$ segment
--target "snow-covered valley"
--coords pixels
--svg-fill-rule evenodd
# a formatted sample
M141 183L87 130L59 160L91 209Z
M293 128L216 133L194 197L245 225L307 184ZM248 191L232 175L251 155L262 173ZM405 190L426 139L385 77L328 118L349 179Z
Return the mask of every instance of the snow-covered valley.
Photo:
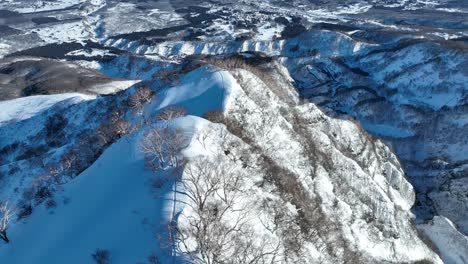
M0 263L419 263L468 263L468 139L468 69L466 5L453 2L389 1L357 4L346 1L326 1L319 5L313 1L252 1L248 4L195 1L189 5L182 1L41 1L25 8L21 1L0 3L0 89L0 220Z

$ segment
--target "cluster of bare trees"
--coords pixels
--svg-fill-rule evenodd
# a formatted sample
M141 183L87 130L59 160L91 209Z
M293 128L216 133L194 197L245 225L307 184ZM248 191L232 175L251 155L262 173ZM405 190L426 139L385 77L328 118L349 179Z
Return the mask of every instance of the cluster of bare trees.
M7 229L13 215L14 215L14 211L12 207L11 206L10 207L8 202L1 202L0 205L0 238L7 243L11 242L10 241L7 235Z
M194 263L206 263L210 264L219 263L276 263L280 244L264 241L258 245L258 239L250 223L252 217L250 205L245 203L243 187L245 175L231 166L222 165L221 158L214 160L200 157L188 162L185 168L182 183L184 193L188 199L187 205L189 208L185 209L183 215L186 221L176 229L177 233L173 235L174 243L179 253L188 255Z
M174 194L177 186L182 187L177 193L182 193L186 201L186 207L180 216L174 215L176 209L174 204L172 219L166 224L166 231L157 235L162 245L171 248L173 256L181 255L189 257L193 263L206 263L210 264L221 263L275 263L280 261L280 253L282 245L279 241L269 238L261 239L252 226L256 218L252 210L253 204L248 204L248 195L245 191L245 172L236 165L236 161L228 160L222 155L215 158L200 157L188 160L181 159L180 152L185 145L182 131L176 127L170 126L170 122L162 122L162 124L147 131L140 142L140 149L145 155L147 168L156 171L176 168L176 184L174 184ZM157 118L161 120L169 120L184 115L183 109L172 107L162 112ZM228 123L231 129L240 126L231 122L227 122L221 111L208 112L206 118L222 123ZM205 148L209 131L198 136L199 141ZM217 134L225 141L231 141L226 138L228 131L222 128L224 137ZM219 133L214 130L210 133ZM177 201L174 195L174 203Z
M97 130L96 137L96 143L103 147L108 145L112 143L119 138L125 135L131 133L132 129L131 125L124 117L125 112L116 110L110 114L109 121L100 125Z
M156 171L171 168L179 168L176 179L182 189L177 193L183 193L186 201L186 207L179 218L175 216L167 223L165 232L158 235L162 245L171 248L173 256L180 255L188 256L195 263L276 263L279 259L280 243L259 239L253 229L251 221L253 217L251 204L247 204L244 182L245 175L238 167L223 161L224 155L214 159L199 157L183 162L179 156L181 150L184 146L182 130L166 125L151 128L143 137L139 146L146 156L146 163L149 168Z

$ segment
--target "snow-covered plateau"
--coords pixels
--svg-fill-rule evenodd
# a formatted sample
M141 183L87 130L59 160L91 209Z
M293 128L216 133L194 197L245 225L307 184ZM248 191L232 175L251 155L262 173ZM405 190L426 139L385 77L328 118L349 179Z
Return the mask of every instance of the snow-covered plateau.
M217 263L468 263L468 36L467 3L453 0L317 1L296 0L208 1L70 0L48 1L0 1L0 263L14 264Z

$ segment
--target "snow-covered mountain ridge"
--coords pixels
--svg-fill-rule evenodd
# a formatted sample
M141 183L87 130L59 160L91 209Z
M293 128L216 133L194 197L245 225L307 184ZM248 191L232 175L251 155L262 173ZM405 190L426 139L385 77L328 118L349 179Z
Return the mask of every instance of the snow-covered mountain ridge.
M455 169L463 182L467 176L464 165L468 159L466 155L468 143L463 135L468 134L466 120L466 106L468 95L466 87L468 80L466 46L402 36L402 39L393 38L389 41L385 39L377 38L381 43L375 43L376 37L364 31L358 39L352 34L322 30L305 33L290 39L282 40L230 42L221 44L216 42L166 42L150 47L138 45L138 42L110 42L106 44L141 54L156 54L168 58L189 57L193 55L210 56L231 56L238 53L248 56L274 57L287 68L302 96L310 100L326 110L330 114L347 114L359 120L367 131L384 139L394 150L403 164L406 172L418 189L419 199L416 211L421 219L430 219L433 215L442 214L447 216L459 226L466 235L466 215L468 211L464 188L450 188L449 192L438 189L445 182L448 187ZM139 65L127 65L132 68ZM450 207L444 206L449 201Z
M177 78L179 84L156 91L156 99L144 106L142 117L158 116L164 108L171 106L184 107L189 115L203 116L215 122L221 122L227 125L214 124L204 119L189 116L167 121L159 121L139 128L113 145L89 168L61 189L54 190L55 207L36 206L31 216L14 224L9 232L12 242L1 253L1 258L14 263L28 262L38 260L54 263L71 262L70 254L57 254L47 249L52 245L68 244L75 261L81 263L87 260L93 247L111 250L114 263L142 261L153 252L162 261L170 261L167 250L158 247L157 230L161 230L170 217L171 202L163 198L171 195L150 195L154 191L147 180L167 177L171 169L159 170L155 173L145 170L144 155L139 148L139 142L144 136L144 131L166 123L181 130L187 146L182 155L188 159L179 184L175 205L181 232L188 236L188 248L180 247L186 258L198 258L189 243L198 243L186 222L196 215L184 194L184 179L189 178L199 158L215 161L217 166L229 169L231 175L241 175L237 199L247 206L249 218L237 232L243 235L251 232L266 245L273 246L274 253L264 255L259 263L273 260L284 263L296 262L347 263L352 260L357 263L385 262L392 263L427 261L437 263L441 260L419 239L409 210L414 202L414 191L404 177L399 163L388 147L378 140L371 137L352 121L329 118L311 103L300 104L293 87L289 86L292 101L279 98L271 88L255 75L243 70L224 71L206 66ZM106 233L112 225L106 228L102 224L111 223L120 226L133 226L147 238L143 240L138 235L127 235L116 227L112 232L127 238L124 245L115 245ZM85 227L84 215L90 222L95 216L95 212L101 212L96 215L102 227L95 226L92 232L75 233ZM131 197L135 193L141 193L141 199L129 199L122 203L113 203L123 192L118 190L126 190ZM44 241L45 249L35 246L33 237L46 235L57 242ZM228 226L239 209L228 208L229 218L219 220ZM79 193L88 191L107 196L81 199ZM50 217L59 223L66 223L59 232L55 226L43 223ZM89 246L84 247L74 246L67 241L69 232L75 232L72 240ZM142 203L164 206L155 211L141 208ZM174 181L170 180L156 191L169 192ZM208 205L220 203L218 196L208 196ZM34 254L20 254L23 247L34 247ZM122 93L116 97L123 101L130 93ZM84 102L77 105L84 109L93 107ZM218 252L229 258L230 250ZM245 258L254 257L257 251L252 251ZM253 238L254 248L262 244ZM76 217L71 212L77 210L82 217ZM143 245L137 251L132 245ZM118 222L112 221L115 217L123 219ZM129 160L121 163L115 159ZM155 213L161 209L161 217ZM146 219L144 224L137 219ZM68 200L64 205L60 199ZM113 166L116 161L122 165Z
M89 263L293 263L468 263L468 225L467 104L468 100L467 5L462 1L448 0L360 1L338 0L311 1L307 0L282 1L168 0L151 1L129 0L69 0L47 1L11 0L0 2L0 243L0 262L12 263ZM39 246L36 237L46 237Z

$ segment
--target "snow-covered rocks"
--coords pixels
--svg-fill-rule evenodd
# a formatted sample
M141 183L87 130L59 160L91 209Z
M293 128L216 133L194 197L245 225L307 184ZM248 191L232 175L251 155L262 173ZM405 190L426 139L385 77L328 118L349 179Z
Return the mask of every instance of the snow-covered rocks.
M268 175L268 169L265 164L278 168L276 173L265 177L266 184L275 193L295 206L297 211L290 214L299 214L308 225L309 230L301 235L312 240L304 239L304 248L313 248L321 253L315 261L324 262L340 262L352 257L357 261L414 261L428 258L438 262L437 256L423 243L417 239L417 234L411 221L412 216L409 211L414 201L414 191L404 177L403 172L396 158L387 146L368 135L357 125L349 120L331 119L312 104L299 105L291 108L280 99L257 77L245 71L234 71L234 75L238 81L240 89L234 89L225 115L228 120L238 125L241 132L234 130L244 141L249 143L266 162L257 162L264 165L259 172ZM298 185L296 191L285 189L288 185L281 181L292 181ZM228 122L228 130L237 128Z

